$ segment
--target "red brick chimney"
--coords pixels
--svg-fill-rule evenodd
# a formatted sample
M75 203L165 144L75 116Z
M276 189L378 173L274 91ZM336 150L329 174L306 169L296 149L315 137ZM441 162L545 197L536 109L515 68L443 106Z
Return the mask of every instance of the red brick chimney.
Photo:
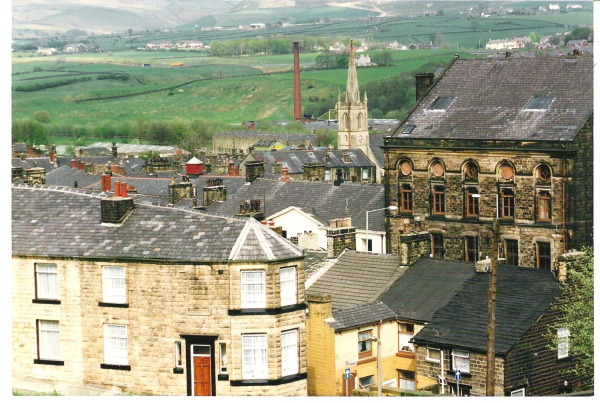
M127 194L127 183L125 182L121 182L120 185L120 196L124 198L128 197Z
M299 49L298 48L299 42L293 42L294 50L294 120L302 120L301 92L300 83L299 53Z
M289 180L288 173L288 167L286 166L285 165L282 169L282 173L283 175L281 179L281 181L286 182Z
M77 161L74 157L71 161L71 168L77 169Z
M81 161L77 161L77 169L80 170L85 170L85 162Z
M101 186L102 192L106 192L111 190L111 175L105 174L103 174L101 178Z
M120 191L121 189L120 185L120 181L115 181L114 184L114 197L120 197Z

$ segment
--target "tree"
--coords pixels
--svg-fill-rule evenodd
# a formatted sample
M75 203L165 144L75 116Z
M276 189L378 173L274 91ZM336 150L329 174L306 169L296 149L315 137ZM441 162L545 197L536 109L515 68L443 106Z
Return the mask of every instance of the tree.
M532 39L533 43L539 43L540 39L540 37L534 32L530 32L529 35L530 38Z
M34 120L35 120L42 123L50 123L51 119L49 114L47 111L41 110L40 111L36 111L34 114Z
M72 145L68 145L65 150L65 154L68 156L75 156L75 147Z
M379 66L390 66L393 60L393 56L391 52L389 51L381 51L383 52L378 52L372 55L372 61Z
M133 31L130 27L128 30L128 34L130 38L131 37L133 33Z
M571 40L583 40L583 39L587 40L591 33L592 32L590 28L586 27L578 27L580 28L575 28L571 33L566 35L564 40L565 44L569 42Z
M480 27L480 25L478 21L472 21L471 26L472 29L474 30L478 30Z
M564 285L565 291L568 301L562 308L565 315L564 319L560 322L559 327L568 329L570 334L569 354L579 359L577 367L568 369L566 373L575 374L581 379L593 379L594 373L594 279L593 248L583 248L584 254L573 262L569 262L567 268L567 280ZM557 348L556 334L553 334L553 349Z
M437 11L437 15L439 16L443 16L444 15L444 11L441 9Z

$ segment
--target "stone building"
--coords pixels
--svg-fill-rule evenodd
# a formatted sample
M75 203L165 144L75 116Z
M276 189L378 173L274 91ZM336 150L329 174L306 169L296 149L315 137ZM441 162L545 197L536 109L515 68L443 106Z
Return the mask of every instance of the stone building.
M106 193L45 186L12 186L12 375L19 377L102 387L137 394L178 395L306 395L306 346L304 288L304 257L298 248L254 220L216 217L203 214L191 208L170 208L138 204L130 197L108 197Z
M500 257L510 264L531 267L550 268L557 257L571 249L591 244L593 217L592 138L593 116L592 86L588 84L592 73L592 59L587 57L573 58L528 58L493 60L455 60L440 79L429 88L408 116L389 137L384 137L386 156L386 205L398 205L398 213L388 218L388 250L398 253L402 234L409 230L427 231L431 236L431 255L454 260L475 261L491 255L491 223L496 216L500 218Z
M495 396L529 396L554 395L572 391L576 387L583 389L592 387L593 381L569 371L576 369L579 358L571 353L568 346L578 342L570 337L569 329L561 327L561 306L568 301L568 296L563 293L552 273L548 270L500 265L498 273L495 350ZM446 393L457 394L456 371L461 370L460 395L486 396L487 336L487 304L490 274L481 272L468 279L456 293L411 340L416 347L417 379L421 379L422 386L438 384L443 377L447 384Z
M240 175L246 175L246 163L256 161L263 161L265 165L265 173L276 175L282 174L282 166L288 167L288 176L295 179L301 179L315 181L335 181L338 171L344 181L368 183L376 183L376 166L367 157L362 150L315 150L311 149L287 151L256 151L251 148L249 153L240 161Z
M315 143L317 137L313 134L303 133L277 133L250 131L242 131L238 132L221 132L213 134L213 150L219 153L224 153L237 154L239 151L242 155L248 153L251 146L262 140L270 140L278 142L286 146L308 146Z

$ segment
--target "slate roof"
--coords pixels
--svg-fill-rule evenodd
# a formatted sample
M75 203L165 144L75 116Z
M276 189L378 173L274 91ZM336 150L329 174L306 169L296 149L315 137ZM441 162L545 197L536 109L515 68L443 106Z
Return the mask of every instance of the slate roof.
M216 136L230 137L245 138L256 138L268 140L273 140L284 139L289 141L292 140L304 140L308 137L310 141L316 139L316 135L309 133L276 133L272 132L250 131L237 131L235 132L223 132L215 133Z
M421 257L417 262L408 268L402 277L396 281L378 298L397 314L399 318L417 322L429 322L437 310L446 305L467 280L475 276L475 264L468 264L446 260L433 259L426 257Z
M496 354L506 355L517 342L551 306L557 297L561 295L561 291L552 273L548 270L500 265L498 269L496 320ZM427 325L413 338L416 343L424 345L441 345L483 352L487 351L487 321L489 282L489 273L477 273L471 279L467 280L452 299L434 314L431 323Z
M19 158L11 158L11 167L21 167L24 169L36 167L40 167L45 169L46 173L50 172L56 168L52 162L50 161L48 157L41 157L37 158L27 158L23 161Z
M324 222L349 216L352 218L352 225L358 229L366 229L366 212L385 207L384 200L384 186L379 184L368 184L344 182L340 186L336 186L331 182L314 182L298 180L286 182L263 178L259 178L246 185L240 186L234 196L230 197L228 192L227 201L222 203L216 203L206 209L211 214L227 216L233 216L239 212L239 202L243 200L258 199L263 200L263 196L266 192L266 215L269 216L291 206L295 206L317 217ZM376 231L385 231L385 210L369 213L369 230ZM264 207L262 201L260 207Z
M47 185L61 186L74 187L74 182L77 181L78 188L83 188L95 185L100 189L101 173L94 175L85 172L81 170L73 169L66 166L62 166L46 174L45 179Z
M142 153L146 151L152 151L157 152L162 155L169 154L181 153L181 149L175 146L161 145L132 144L123 143L115 143L118 149L118 153L132 154L136 154ZM102 147L107 149L112 150L112 142L96 142L84 148L89 148Z
M85 190L77 190L58 187L36 186L12 186L12 254L20 256L65 257L115 259L149 259L174 262L261 261L295 258L302 258L302 250L253 219L238 219L215 217L187 209L156 207L137 203L133 212L120 226L103 226L100 221L100 200L107 194Z
M381 148L384 144L383 139L383 135L387 136L389 134L379 133L374 133L369 135L369 146L373 155L377 161L380 167L385 167L385 151Z
M311 277L321 266L327 259L327 252L325 251L307 250L305 256L305 278L307 279Z
M85 152L91 156L99 156L112 155L111 153L111 149L104 147L99 147L90 146L86 147L78 147L77 151L77 155L79 153L78 149L80 148L84 150Z
M111 179L111 189L114 189L114 185L115 181L123 182L127 182L127 187L134 186L134 187L138 194L168 197L169 193L168 187L171 183L171 177L167 178L140 178L126 177L113 175ZM91 187L98 190L102 189L100 181ZM177 175L176 183L181 183L181 177Z
M512 59L457 59L406 119L393 133L392 137L405 138L459 139L508 140L559 140L572 141L593 110L593 59L589 57L567 58L523 58ZM533 96L555 97L547 110L523 110ZM446 111L428 110L438 97L456 97ZM401 134L407 125L417 125L411 134Z
M336 331L341 331L346 329L378 323L381 320L388 320L396 318L396 313L380 301L363 304L333 310L332 315L335 321L331 322L325 322Z
M361 150L347 150L350 158L350 162L346 163L342 161L343 150L305 150L283 151L255 151L254 159L265 161L265 170L272 173L272 165L276 164L278 158L282 165L288 167L288 174L298 174L303 172L303 166L312 163L325 163L326 168L365 167L374 167L374 165ZM325 162L325 156L326 152L329 156L329 161ZM332 180L335 179L332 173Z
M393 282L405 272L406 268L400 268L401 261L399 255L376 254L352 251L348 250L341 254L336 262L310 286L306 289L308 294L332 295L332 309L338 309L375 301Z
M199 204L203 203L199 200L203 200L203 189L206 185L206 180L209 179L219 178L223 179L223 183L226 188L226 195L227 199L233 198L239 188L240 189L246 182L245 177L216 176L208 175L203 175L195 179L190 179L191 182L196 184L197 188ZM239 200L238 202L238 209L239 207Z
M15 152L22 153L27 153L28 151L28 149L26 143L14 143L14 148Z

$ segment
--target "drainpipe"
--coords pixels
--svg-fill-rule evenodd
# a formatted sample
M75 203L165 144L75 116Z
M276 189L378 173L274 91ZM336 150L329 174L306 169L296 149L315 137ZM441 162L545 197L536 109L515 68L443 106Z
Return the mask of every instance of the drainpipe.
M440 349L441 357L441 387L442 391L441 394L444 395L445 393L445 382L444 359L444 353L443 349Z
M567 174L566 169L566 157L563 153L563 173L562 171L563 179L562 177L563 184L562 209L563 231L563 254L567 253L567 243L566 222L566 202L567 204L566 195L566 188L567 184L566 175ZM565 148L565 143L563 143L563 148Z

